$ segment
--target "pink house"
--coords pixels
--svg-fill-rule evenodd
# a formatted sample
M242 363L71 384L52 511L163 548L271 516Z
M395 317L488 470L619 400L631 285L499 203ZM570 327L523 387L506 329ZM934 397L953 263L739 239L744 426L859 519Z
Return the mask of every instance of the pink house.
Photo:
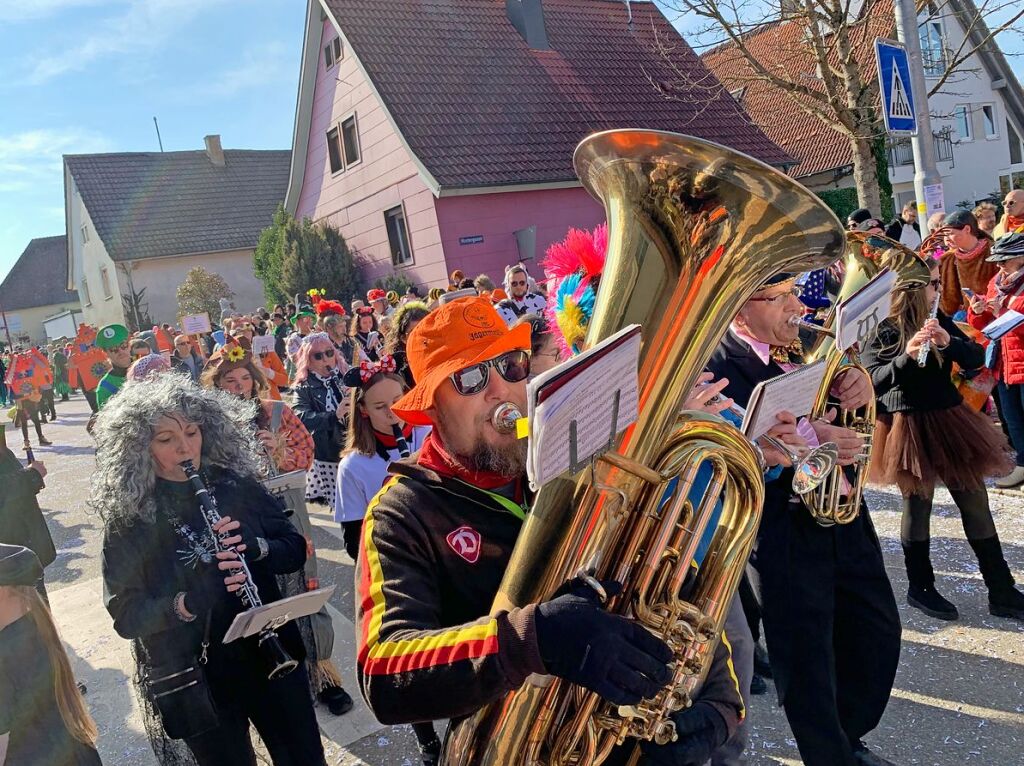
M688 133L737 148L774 165L792 162L751 120L715 80L653 3L600 0L309 0L286 207L294 216L331 221L368 261L370 279L401 271L422 287L444 286L452 269L501 278L505 265L538 257L570 227L592 227L604 219L603 208L581 188L572 168L573 149L587 134L609 128L640 127Z

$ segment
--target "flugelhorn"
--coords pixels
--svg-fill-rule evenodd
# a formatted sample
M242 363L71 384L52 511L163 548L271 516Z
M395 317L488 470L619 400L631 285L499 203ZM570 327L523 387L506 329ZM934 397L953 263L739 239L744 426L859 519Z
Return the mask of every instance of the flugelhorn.
M590 135L576 150L574 164L583 185L605 205L609 229L607 257L585 345L593 346L633 322L642 326L637 421L616 439L614 447L578 477L562 476L541 487L522 529L492 609L493 613L546 600L582 568L597 580L618 580L624 589L607 603L608 610L636 620L672 646L673 682L652 699L624 710L577 686L549 677L535 678L453 726L441 757L444 765L539 766L601 764L626 737L668 742L676 736L670 714L690 704L708 669L726 613L750 553L760 518L764 492L763 476L753 448L741 432L718 418L679 410L739 308L774 272L822 269L841 255L842 225L821 200L782 173L740 153L700 139L657 131L617 130ZM685 601L680 592L692 571L691 564L720 496L724 507L703 563ZM689 497L701 465L710 464L713 478L701 498Z
M864 406L850 410L831 404L830 391L839 376L848 373L862 376L873 389L870 375L860 363L856 346L844 351L835 347L835 323L837 311L834 307L822 326L798 320L799 326L816 334L818 339L805 360L825 359L826 371L810 417L814 420L823 418L830 409L838 410L834 424L858 432L864 438L864 448L856 463L847 471L837 470L816 491L802 495L803 502L814 519L822 526L850 523L858 516L867 476L867 465L872 451L876 416L876 401L873 395ZM912 250L885 236L860 232L846 232L848 248L844 280L835 306L854 294L886 267L897 273L896 289L904 289L927 283L930 278L928 267Z

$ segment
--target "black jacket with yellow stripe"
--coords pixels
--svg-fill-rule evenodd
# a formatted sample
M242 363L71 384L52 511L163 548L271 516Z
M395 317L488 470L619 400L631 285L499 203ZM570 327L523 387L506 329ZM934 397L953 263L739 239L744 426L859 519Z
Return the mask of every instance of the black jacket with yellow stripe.
M523 522L489 495L459 480L442 476L415 463L415 457L390 465L392 476L370 504L365 519L357 579L357 627L359 683L365 700L381 723L394 724L466 716L521 685L531 673L546 673L537 644L534 604L492 616L488 615ZM726 641L721 644L699 698L713 705L733 732L744 711Z

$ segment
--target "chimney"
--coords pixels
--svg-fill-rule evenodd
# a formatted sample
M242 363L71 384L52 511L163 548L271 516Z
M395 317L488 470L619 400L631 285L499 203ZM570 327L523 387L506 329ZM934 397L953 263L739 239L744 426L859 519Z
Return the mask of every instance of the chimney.
M527 43L530 48L536 50L546 50L550 49L546 33L542 0L506 0L506 11L510 21Z
M219 134L212 134L204 137L205 149L207 155L212 164L218 167L225 167L225 159Z

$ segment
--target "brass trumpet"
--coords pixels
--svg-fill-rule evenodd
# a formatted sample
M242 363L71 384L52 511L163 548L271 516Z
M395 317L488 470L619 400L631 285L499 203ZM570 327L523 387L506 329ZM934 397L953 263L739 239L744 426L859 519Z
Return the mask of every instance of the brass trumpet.
M582 569L598 580L617 580L624 590L606 604L610 611L635 619L673 648L673 682L653 699L628 709L610 705L592 692L551 677L536 678L453 726L442 756L443 764L509 766L598 766L628 737L667 742L676 737L670 714L689 705L707 672L724 619L753 544L763 501L763 477L753 448L737 428L699 412L679 415L679 409L741 304L773 273L825 267L841 254L842 225L819 199L784 174L742 154L696 138L647 130L616 130L591 135L575 150L575 168L585 187L605 205L609 228L608 254L585 344L593 345L633 322L644 328L639 371L639 418L591 468L576 477L562 476L541 487L519 537L491 611L541 602ZM684 601L679 594L719 497L723 497L723 510L708 551ZM690 498L698 470L707 462L713 477L702 498Z

